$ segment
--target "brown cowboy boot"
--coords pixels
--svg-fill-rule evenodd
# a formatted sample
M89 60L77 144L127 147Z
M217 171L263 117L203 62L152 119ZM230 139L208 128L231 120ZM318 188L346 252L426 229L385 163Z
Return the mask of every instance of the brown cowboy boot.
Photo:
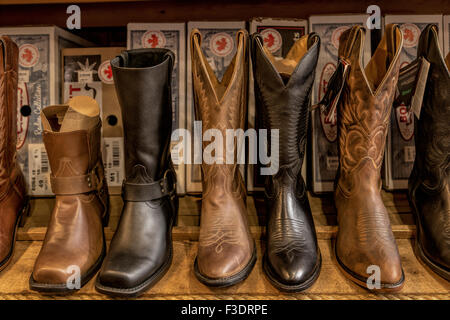
M16 161L17 121L17 97L18 75L18 50L17 45L5 36L0 37L0 271L6 267L12 258L18 225L22 225L23 220L23 216L29 212L29 205L27 200L25 183L23 175Z
M417 56L423 58L430 63L429 73L419 119L416 119L416 133L415 137L416 155L414 166L409 181L409 198L415 215L417 228L415 246L415 253L429 268L442 277L450 281L450 138L450 128L449 124L450 116L450 76L449 72L450 54L444 59L439 47L438 29L436 25L427 25L420 37Z
M340 165L335 194L339 230L337 236L335 252L338 263L345 275L358 284L369 289L378 289L386 291L398 290L403 286L404 278L397 246L391 229L389 217L380 194L381 187L380 170L383 158L388 127L399 71L399 55L402 48L402 34L397 25L388 25L377 49L364 70L361 65L361 57L365 34L365 29L359 26L355 26L343 33L340 39L339 52L340 60L349 65L349 72L344 84L338 111ZM379 288L372 280L372 275L378 266L380 271ZM369 286L369 280L375 287Z
M203 190L201 220L198 254L195 263L195 274L200 281L207 285L220 287L232 285L245 279L251 271L256 261L256 249L248 227L246 205L246 189L236 161L232 164L202 164ZM237 53L220 83L201 51L201 33L197 30L192 30L191 37L192 67L195 98L195 107L196 119L202 121L203 134L207 129L218 129L223 136L225 146L226 129L243 129L246 114L248 63L247 52L248 34L243 29L237 33ZM210 144L205 142L203 148ZM225 163L224 157L220 158Z
M52 190L57 196L42 248L36 261L33 272L30 278L30 289L48 293L70 293L87 283L95 274L100 267L106 250L103 227L108 221L108 193L103 166L100 141L101 133L101 123L98 104L92 98L81 96L71 98L67 105L60 105L47 107L41 112L41 116L44 132L43 139L47 151L51 169L51 180ZM75 277L79 275L79 282Z

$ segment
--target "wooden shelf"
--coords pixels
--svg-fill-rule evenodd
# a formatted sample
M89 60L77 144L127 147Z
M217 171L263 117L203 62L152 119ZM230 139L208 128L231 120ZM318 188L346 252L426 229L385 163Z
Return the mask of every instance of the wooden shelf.
M317 231L323 261L321 274L316 283L306 292L297 294L284 294L275 289L267 280L261 266L261 260L264 250L264 233L265 215L263 201L260 197L249 197L247 202L249 223L257 244L258 256L257 264L247 280L240 284L226 289L216 289L207 287L198 282L193 273L193 263L197 250L198 228L201 198L188 196L180 198L180 206L178 222L173 231L174 237L174 259L171 268L162 281L143 295L140 299L450 299L450 283L438 277L420 262L413 253L413 247L415 228L405 193L390 193L382 192L383 200L390 214L392 226L402 260L406 277L404 289L396 294L372 294L348 280L339 270L332 253L332 242L337 230L335 213L331 196L317 197L309 195L310 202ZM34 262L40 250L54 201L52 198L32 199L32 211L24 227L19 229L16 250L12 262L0 275L0 299L109 299L109 297L96 292L93 279L75 295L61 297L57 296L43 296L28 290L28 280L33 268ZM123 202L119 196L111 196L111 223L106 229L106 236L109 242L117 226Z

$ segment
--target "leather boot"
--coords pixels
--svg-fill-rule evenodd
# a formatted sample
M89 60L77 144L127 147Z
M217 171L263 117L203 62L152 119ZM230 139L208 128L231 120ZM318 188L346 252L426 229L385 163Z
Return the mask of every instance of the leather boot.
M5 35L0 38L0 151L0 257L0 271L7 267L13 255L15 241L18 225L23 226L24 216L28 214L29 210L29 205L26 193L25 181L22 173L16 161L17 121L17 97L18 75L18 46Z
M384 154L386 138L399 71L399 57L402 47L402 34L397 25L386 25L384 35L373 56L365 68L361 67L361 58L366 30L358 25L341 34L339 49L339 58L349 65L350 70L343 86L338 112L339 168L335 193L335 202L338 218L338 231L335 248L335 252L338 263L346 276L358 284L366 288L387 291L399 290L403 285L404 277L399 254L390 224L389 216L381 197L381 187L380 170ZM368 277L377 273L379 267L379 287Z
M450 138L450 128L449 124L450 116L450 76L449 71L450 53L445 61L439 48L438 28L434 25L427 25L420 37L417 56L422 57L430 63L430 67L420 115L420 119L416 120L416 133L415 137L416 155L414 166L409 181L409 196L412 209L415 214L417 230L416 234L415 251L417 256L437 274L450 281Z
M198 253L194 267L197 278L203 283L210 286L223 287L235 284L245 279L251 271L256 261L256 247L250 233L247 220L246 201L246 188L237 164L225 164L224 158L212 164L202 163L202 184L203 192L202 197L201 220ZM201 50L201 34L197 29L191 32L192 73L194 88L196 120L202 121L203 134L207 129L218 129L225 141L226 129L244 129L246 110L248 69L248 35L246 31L242 30L237 33L237 52L220 83ZM210 143L204 141L203 149ZM223 156L227 151L223 150ZM236 145L234 151L236 156ZM216 158L221 158L216 154Z
M93 277L100 267L106 251L106 247L103 229L103 225L107 225L108 216L108 191L105 179L101 151L101 129L100 110L98 105L94 99L82 96L71 98L67 105L50 106L42 110L41 117L44 132L43 139L48 156L51 170L50 180L53 192L56 196L55 203L42 247L34 266L33 272L30 278L30 289L45 293L69 293L79 289Z
M122 193L124 204L119 224L103 266L97 279L96 288L99 292L119 296L137 296L159 281L169 268L172 260L172 227L175 221L178 205L178 199L176 195L176 179L171 160L169 147L171 134L172 118L171 77L174 61L174 54L168 49L139 49L125 51L111 61L116 90L121 108L124 123L126 179L123 184Z
M294 292L304 290L312 285L320 273L321 257L317 241L314 224L304 181L301 172L305 151L308 123L310 93L313 82L320 46L320 38L315 34L306 35L296 41L284 59L275 59L264 45L262 37L256 33L252 37L252 60L255 83L256 106L263 119L261 127L270 130L279 129L279 171L266 179L265 192L268 219L267 230L267 242L263 265L265 273L274 286L281 290Z

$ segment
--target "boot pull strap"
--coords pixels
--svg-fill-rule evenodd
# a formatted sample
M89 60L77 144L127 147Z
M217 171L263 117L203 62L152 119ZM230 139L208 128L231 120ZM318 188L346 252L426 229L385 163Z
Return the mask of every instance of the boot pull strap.
M18 66L17 62L18 60L18 48L15 42L14 42L7 36L1 36L0 39L0 44L2 52L2 56L0 70L3 72L14 70L17 72Z
M162 198L166 196L171 196L175 192L176 188L176 176L172 169L168 169L165 173L162 179L149 183L131 183L124 181L122 188L122 196L124 201L129 201L142 202L156 200Z
M99 161L96 166L89 173L85 175L68 177L56 177L52 175L50 176L50 180L53 193L57 195L73 195L93 192L96 191L100 191L103 187L104 177L104 173L103 164Z

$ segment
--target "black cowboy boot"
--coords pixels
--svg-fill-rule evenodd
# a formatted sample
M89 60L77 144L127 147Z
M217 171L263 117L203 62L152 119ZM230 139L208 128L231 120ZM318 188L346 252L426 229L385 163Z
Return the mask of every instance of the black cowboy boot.
M124 125L126 173L122 193L124 205L118 228L112 240L110 248L97 280L96 289L103 293L121 296L137 296L153 285L163 276L170 266L172 259L172 227L174 223L178 206L175 187L175 175L171 161L169 147L171 134L172 116L171 87L170 83L174 60L174 54L168 49L140 49L125 51L111 62L117 93L121 107Z
M263 121L262 128L279 130L279 171L266 179L266 199L268 214L267 237L267 248L264 260L264 269L270 281L279 289L285 291L302 291L311 286L319 275L321 264L321 257L316 237L315 229L304 181L301 175L301 169L304 157L308 123L308 113L310 93L314 78L314 71L317 63L321 39L315 34L306 35L296 41L285 59L276 60L263 45L262 37L256 33L252 38L252 57L255 85L255 95L257 110L262 116Z
M450 138L450 97L449 54L445 62L439 47L438 33L436 25L427 25L420 37L417 56L426 59L430 64L429 72L419 119L416 119L416 132L415 136L416 156L414 166L409 181L409 198L416 217L417 232L415 249L417 255L435 272L442 277L450 281Z

